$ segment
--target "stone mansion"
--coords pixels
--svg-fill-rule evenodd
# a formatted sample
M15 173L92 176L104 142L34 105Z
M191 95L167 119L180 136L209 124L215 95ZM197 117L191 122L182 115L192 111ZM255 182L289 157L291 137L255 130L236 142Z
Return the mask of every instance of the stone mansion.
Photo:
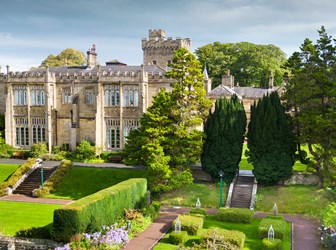
M7 65L7 73L2 73L0 67L0 112L5 114L5 136L7 144L17 147L27 149L37 142L47 142L50 151L55 144L73 151L81 140L89 140L104 151L117 151L124 147L126 137L130 130L139 126L139 120L142 115L151 104L153 97L163 88L170 92L172 80L165 77L167 66L174 55L174 51L180 48L191 50L191 40L187 38L166 38L164 30L149 30L149 37L142 39L143 61L142 66L129 66L116 60L108 61L105 66L97 64L97 54L95 44L87 53L87 65L75 67L71 66L38 68L23 72L12 73ZM211 82L205 70L205 88L210 98L216 98L237 93L244 101L244 96L238 92L242 87L234 89L233 77L223 76L223 84L211 91ZM259 96L271 90L269 88L258 92ZM254 101L253 96L246 99Z

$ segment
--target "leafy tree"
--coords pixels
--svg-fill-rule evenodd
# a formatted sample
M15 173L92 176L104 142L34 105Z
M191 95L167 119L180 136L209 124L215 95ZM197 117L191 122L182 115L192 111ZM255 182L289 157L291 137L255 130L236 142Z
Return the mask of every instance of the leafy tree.
M221 169L224 173L223 177L226 183L231 183L238 168L242 153L244 139L244 135L246 127L246 117L243 105L235 94L229 101L225 98L216 100L215 109L213 113L209 115L206 121L204 130L206 137L203 147L202 160L202 166L203 170L210 174L213 178L217 179L219 174L218 173Z
M222 75L224 75L229 69L234 77L236 82L238 82L240 86L246 86L267 87L269 80L269 71L273 72L275 85L281 85L283 82L283 77L285 70L281 67L287 62L285 53L278 47L274 45L258 45L246 42L234 43L222 43L217 42L200 47L195 51L202 65L206 65L209 75L212 79L214 87L218 86L221 82Z
M247 135L248 139L248 149L247 153L248 159L253 164L254 168L253 172L259 183L268 185L275 184L280 180L284 180L290 177L292 173L292 167L294 163L295 146L294 135L291 128L290 117L285 113L285 109L282 105L277 92L272 92L271 94L263 97L257 104L255 102L251 109L251 119L248 127L248 131Z
M192 182L192 177L189 168L190 163L199 159L202 149L202 141L203 133L196 128L202 124L212 101L206 100L201 66L193 54L184 49L177 50L170 66L171 70L166 73L166 76L174 80L172 87L172 92L161 91L155 96L152 104L143 115L140 120L140 127L136 130L131 131L127 140L123 153L125 157L124 163L128 163L145 165L147 169L152 191L159 193Z
M67 61L67 65L70 66L78 66L82 65L86 63L86 58L84 54L80 51L70 48L68 48L63 50L60 54L56 55L56 56L51 54L41 63L40 67L44 67L48 65L50 67L55 67L64 66L65 62L65 58Z
M318 31L319 37L315 45L310 39L306 38L300 48L301 52L296 52L288 59L288 65L291 70L291 76L289 84L286 88L285 99L289 107L293 108L300 143L307 143L309 151L313 157L308 165L315 169L320 180L319 185L321 188L327 180L326 185L336 185L334 172L336 168L335 160L336 138L336 80L336 50L335 41L326 32L324 26Z

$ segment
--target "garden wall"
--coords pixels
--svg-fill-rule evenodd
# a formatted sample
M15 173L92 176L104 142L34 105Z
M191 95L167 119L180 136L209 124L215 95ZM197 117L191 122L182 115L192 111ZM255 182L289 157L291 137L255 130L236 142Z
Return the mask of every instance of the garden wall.
M319 181L318 175L317 177L316 175L309 173L294 173L290 179L285 181L284 180L284 185L292 185L296 184L307 185L317 185Z
M58 245L57 243L51 240L40 239L22 238L18 238L7 236L1 236L0 234L0 250L5 250L10 249L9 246L13 244L15 245L15 249L20 250L43 250L54 249L59 246Z

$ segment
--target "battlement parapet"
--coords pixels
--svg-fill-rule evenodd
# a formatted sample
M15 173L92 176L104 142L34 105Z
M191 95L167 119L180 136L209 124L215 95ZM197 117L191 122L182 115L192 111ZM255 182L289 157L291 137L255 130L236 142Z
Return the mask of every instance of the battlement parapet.
M183 38L178 38L175 40L174 40L171 38L164 40L152 40L142 39L142 48L143 50L154 49L172 49L174 50L178 48L186 48L190 50L191 46L191 41L189 38L181 39Z
M33 82L39 83L47 81L46 80L46 72L39 72L33 71L30 71L26 72L9 72L9 74L0 73L0 81L7 81L15 83L20 83L20 82L24 83ZM50 79L48 80L54 81L55 79L55 74L50 72L49 73L48 78Z

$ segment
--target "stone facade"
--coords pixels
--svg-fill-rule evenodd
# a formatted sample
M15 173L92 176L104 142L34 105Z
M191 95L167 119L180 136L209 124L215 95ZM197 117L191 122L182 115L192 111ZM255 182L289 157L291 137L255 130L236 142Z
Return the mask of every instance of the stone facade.
M29 149L35 143L42 141L47 142L50 152L55 145L74 150L80 141L85 139L92 142L104 151L118 151L124 147L125 139L129 131L139 126L139 120L142 114L151 104L154 96L163 88L170 92L172 80L165 77L167 66L177 49L182 47L190 50L191 43L190 39L172 38L166 39L164 30L150 30L148 39L142 39L142 47L144 55L144 64L140 66L128 66L115 60L107 62L105 66L97 65L97 54L95 44L87 53L87 66L73 67L68 66L39 68L23 72L11 73L8 65L6 73L0 74L0 112L5 113L6 127L5 131L6 143L17 147Z

